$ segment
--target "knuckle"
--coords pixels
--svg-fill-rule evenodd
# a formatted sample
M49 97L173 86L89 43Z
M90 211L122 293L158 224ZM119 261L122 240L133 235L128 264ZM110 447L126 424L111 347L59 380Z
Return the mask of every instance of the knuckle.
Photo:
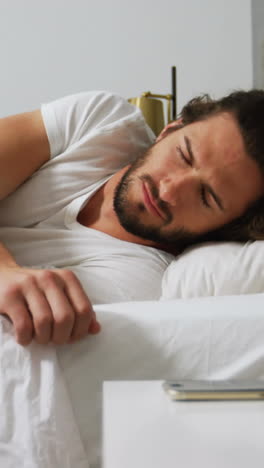
M92 311L90 305L91 304L86 303L81 305L78 308L78 315L82 316L83 317L89 316L92 315Z
M67 269L63 269L65 270L61 270L62 277L66 280L71 281L76 279L76 277L74 273L71 270Z
M22 317L18 319L16 319L15 325L16 331L18 335L22 335L22 334L26 333L29 327L28 321L24 318Z
M74 318L72 314L63 314L61 315L55 319L55 325L60 328L67 328L73 325L74 321Z
M52 329L53 321L52 315L48 312L46 310L46 313L42 313L39 317L36 318L34 324L36 333L35 334L36 341L40 344L46 344L50 341L50 337Z
M17 284L10 284L6 287L5 292L5 297L8 299L12 298L16 296L20 293L20 286Z
M23 319L21 319L16 321L15 328L16 333L17 341L19 344L24 345L29 344L32 339L32 334L33 328L31 324L27 321Z
M52 340L54 344L59 345L65 344L67 342L73 328L74 322L74 315L67 314L63 314L58 317L54 320L53 334L53 338Z
M48 314L44 314L42 315L36 319L36 327L38 330L42 330L47 328L51 326L52 322L52 319L50 315Z
M25 275L22 281L21 280L21 285L23 288L24 289L31 289L31 288L36 286L37 284L36 278L32 275Z
M44 284L49 284L54 282L55 278L55 273L53 271L49 270L42 270L39 275L40 281Z

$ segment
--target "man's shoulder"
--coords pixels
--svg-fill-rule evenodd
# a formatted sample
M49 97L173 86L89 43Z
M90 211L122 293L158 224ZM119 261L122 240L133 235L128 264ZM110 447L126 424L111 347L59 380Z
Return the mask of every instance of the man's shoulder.
M74 100L80 104L86 105L90 113L92 112L96 113L102 117L102 121L106 123L107 122L107 118L112 119L115 121L117 120L128 119L132 121L140 121L141 123L145 123L143 116L139 108L129 103L126 98L117 93L105 90L97 90L93 91L89 91L78 93L72 96L72 100Z
M133 113L140 114L140 111L134 106L130 104L126 98L116 93L110 91L102 90L95 90L91 91L82 91L75 93L70 94L59 97L53 100L49 100L46 104L57 106L70 107L82 106L91 109L103 110L104 114L108 112L112 112L114 108L114 110L123 109L124 112L129 113Z
M96 90L94 91L85 91L67 95L58 99L42 104L42 110L44 117L51 118L51 121L62 122L64 126L72 122L75 128L78 123L81 125L86 124L92 128L106 126L112 123L120 124L124 122L128 122L143 126L147 126L140 109L129 103L127 99L116 93L103 90Z

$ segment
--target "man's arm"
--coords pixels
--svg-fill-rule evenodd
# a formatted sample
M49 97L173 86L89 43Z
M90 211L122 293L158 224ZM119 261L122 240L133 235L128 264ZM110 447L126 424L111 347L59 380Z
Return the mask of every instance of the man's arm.
M0 242L0 313L12 321L18 342L24 345L29 344L33 337L40 343L44 344L50 342L58 344L75 341L85 336L89 333L97 333L100 329L90 302L77 277L70 270L41 270L25 268L18 265L10 252ZM31 112L0 119L0 199L3 199L13 192L50 158L50 147L42 117L41 112L37 110Z
M0 119L0 200L5 198L6 196L15 191L16 188L28 178L40 167L50 159L50 147L40 110L34 111L7 117Z

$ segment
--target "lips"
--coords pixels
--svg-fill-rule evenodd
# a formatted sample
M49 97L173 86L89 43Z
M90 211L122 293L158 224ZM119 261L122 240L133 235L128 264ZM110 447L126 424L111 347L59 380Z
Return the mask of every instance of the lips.
M164 217L161 211L160 211L152 197L152 196L146 184L144 182L143 184L143 192L145 205L146 205L149 211L150 211L157 216L163 219L164 219Z

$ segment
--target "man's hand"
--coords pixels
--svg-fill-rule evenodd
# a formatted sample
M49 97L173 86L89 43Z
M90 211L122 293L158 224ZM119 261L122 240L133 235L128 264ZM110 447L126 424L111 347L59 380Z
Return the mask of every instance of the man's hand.
M55 344L63 344L76 341L84 337L89 333L98 333L100 328L90 302L76 276L69 270L42 270L18 267L0 267L0 312L12 321L16 335L17 342L22 345L28 345L34 337L39 344L51 342Z

